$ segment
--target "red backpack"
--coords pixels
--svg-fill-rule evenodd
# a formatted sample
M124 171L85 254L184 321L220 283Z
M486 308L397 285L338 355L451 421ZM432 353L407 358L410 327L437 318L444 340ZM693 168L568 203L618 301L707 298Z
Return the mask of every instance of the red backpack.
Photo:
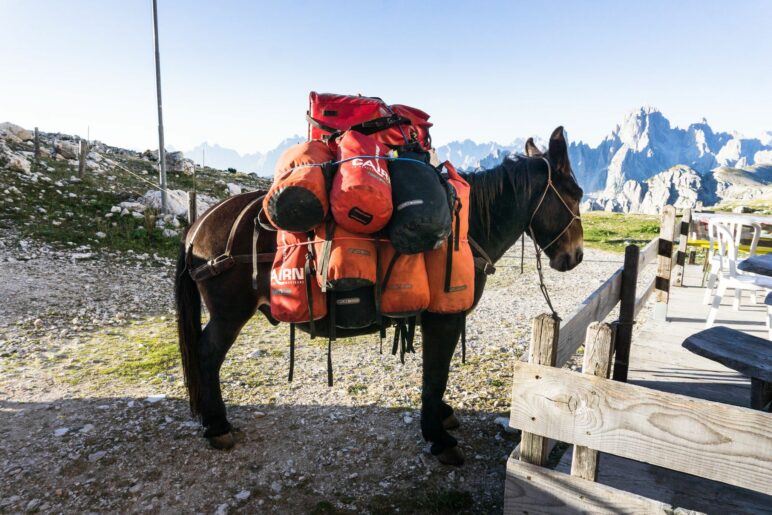
M428 132L433 123L428 122L430 116L421 110L403 105L387 105L381 98L374 97L354 96L311 92L309 96L309 107L307 118L309 125L308 140L325 139L350 129L364 134L371 135L378 141L391 146L399 146L417 143L426 151L431 150L431 138Z

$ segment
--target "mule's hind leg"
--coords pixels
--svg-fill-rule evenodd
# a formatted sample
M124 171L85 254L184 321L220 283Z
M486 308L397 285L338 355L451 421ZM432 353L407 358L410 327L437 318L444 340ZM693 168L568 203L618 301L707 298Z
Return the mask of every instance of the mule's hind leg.
M220 449L230 449L235 443L230 424L227 419L225 406L222 396L220 382L220 369L227 353L238 335L240 330L248 319L233 319L222 317L217 317L210 320L203 331L200 341L199 355L200 393L200 409L202 425L205 429L204 435L213 447Z
M464 458L462 451L458 448L456 439L447 432L444 423L452 415L452 408L442 401L447 385L450 363L461 332L462 315L443 315L424 313L422 317L423 369L422 406L421 427L424 438L431 443L431 452L443 463L457 465L463 464Z

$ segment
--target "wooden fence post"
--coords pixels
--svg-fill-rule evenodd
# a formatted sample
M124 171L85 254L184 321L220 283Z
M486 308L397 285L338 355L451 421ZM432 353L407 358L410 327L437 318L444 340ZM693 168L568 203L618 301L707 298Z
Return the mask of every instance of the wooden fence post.
M542 314L533 319L532 332L532 337L529 350L529 362L535 364L555 366L557 355L557 348L559 333L559 321L549 314ZM520 459L529 463L539 465L545 465L550 447L547 439L541 436L523 432L521 437L520 448Z
M669 299L670 283L672 267L673 249L673 242L675 230L675 210L673 206L667 205L662 208L660 233L658 243L658 261L657 274L655 282L656 303L654 307L653 316L654 320L661 321L665 321L667 317L667 306Z
M188 192L188 219L189 225L193 224L197 216L197 212L196 191L194 190Z
M40 145L39 132L38 127L34 127L34 158L35 172L39 171L40 149Z
M587 328L583 366L583 373L606 379L609 375L611 355L614 341L614 332L608 324L594 322ZM571 469L571 475L580 477L587 480L596 481L598 465L598 451L585 447L574 445Z
M79 170L79 177L82 178L84 177L86 165L86 158L88 151L88 145L85 140L81 139L80 142Z
M638 264L640 251L637 245L628 245L625 250L625 255L622 276L620 310L615 339L615 355L613 379L619 381L626 382L627 378L634 320L635 314L636 287L638 272Z
M680 225L678 250L676 255L675 274L675 286L681 287L682 286L685 269L686 250L691 224L692 216L691 209L686 208L683 213Z

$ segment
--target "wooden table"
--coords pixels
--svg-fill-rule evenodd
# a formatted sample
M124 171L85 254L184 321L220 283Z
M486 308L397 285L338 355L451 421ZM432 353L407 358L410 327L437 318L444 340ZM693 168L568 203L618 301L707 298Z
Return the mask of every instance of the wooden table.
M722 326L716 326L688 336L681 345L694 353L718 362L751 378L751 408L761 410L772 401L772 342L764 339Z
M741 261L737 266L738 269L745 272L749 272L761 275L772 277L772 254L768 254L764 255L758 255Z

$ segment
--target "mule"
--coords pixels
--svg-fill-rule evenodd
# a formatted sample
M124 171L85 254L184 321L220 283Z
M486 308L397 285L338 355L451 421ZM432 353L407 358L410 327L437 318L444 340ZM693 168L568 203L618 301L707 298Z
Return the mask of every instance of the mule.
M250 259L243 259L218 275L195 282L189 272L222 253L228 239L228 228L232 228L232 253L251 256L254 244L257 255L269 257L276 250L275 233L259 231L253 243L253 225L242 220L254 220L260 207L259 197L265 192L252 192L229 198L193 223L187 232L179 255L175 288L178 320L179 343L192 414L200 416L205 436L214 448L229 449L236 443L222 397L219 373L226 354L249 319L259 310L272 323L278 323L270 315L270 259L261 259L254 270ZM579 205L582 195L571 168L562 126L551 134L548 152L542 154L530 138L526 145L526 156L505 159L500 165L490 170L464 174L471 188L470 239L477 243L475 253L495 264L527 229L533 240L548 257L550 266L559 271L571 270L582 261L583 232L579 215ZM450 363L462 331L465 314L439 314L424 312L420 318L423 344L421 429L424 439L431 443L431 452L444 464L462 465L464 457L456 439L448 431L457 427L459 422L451 407L443 401L448 379ZM490 267L475 267L475 307L482 295ZM338 338L378 332L379 326L358 330L336 330ZM210 320L201 330L201 299L209 310ZM327 335L327 320L316 322L315 333Z

